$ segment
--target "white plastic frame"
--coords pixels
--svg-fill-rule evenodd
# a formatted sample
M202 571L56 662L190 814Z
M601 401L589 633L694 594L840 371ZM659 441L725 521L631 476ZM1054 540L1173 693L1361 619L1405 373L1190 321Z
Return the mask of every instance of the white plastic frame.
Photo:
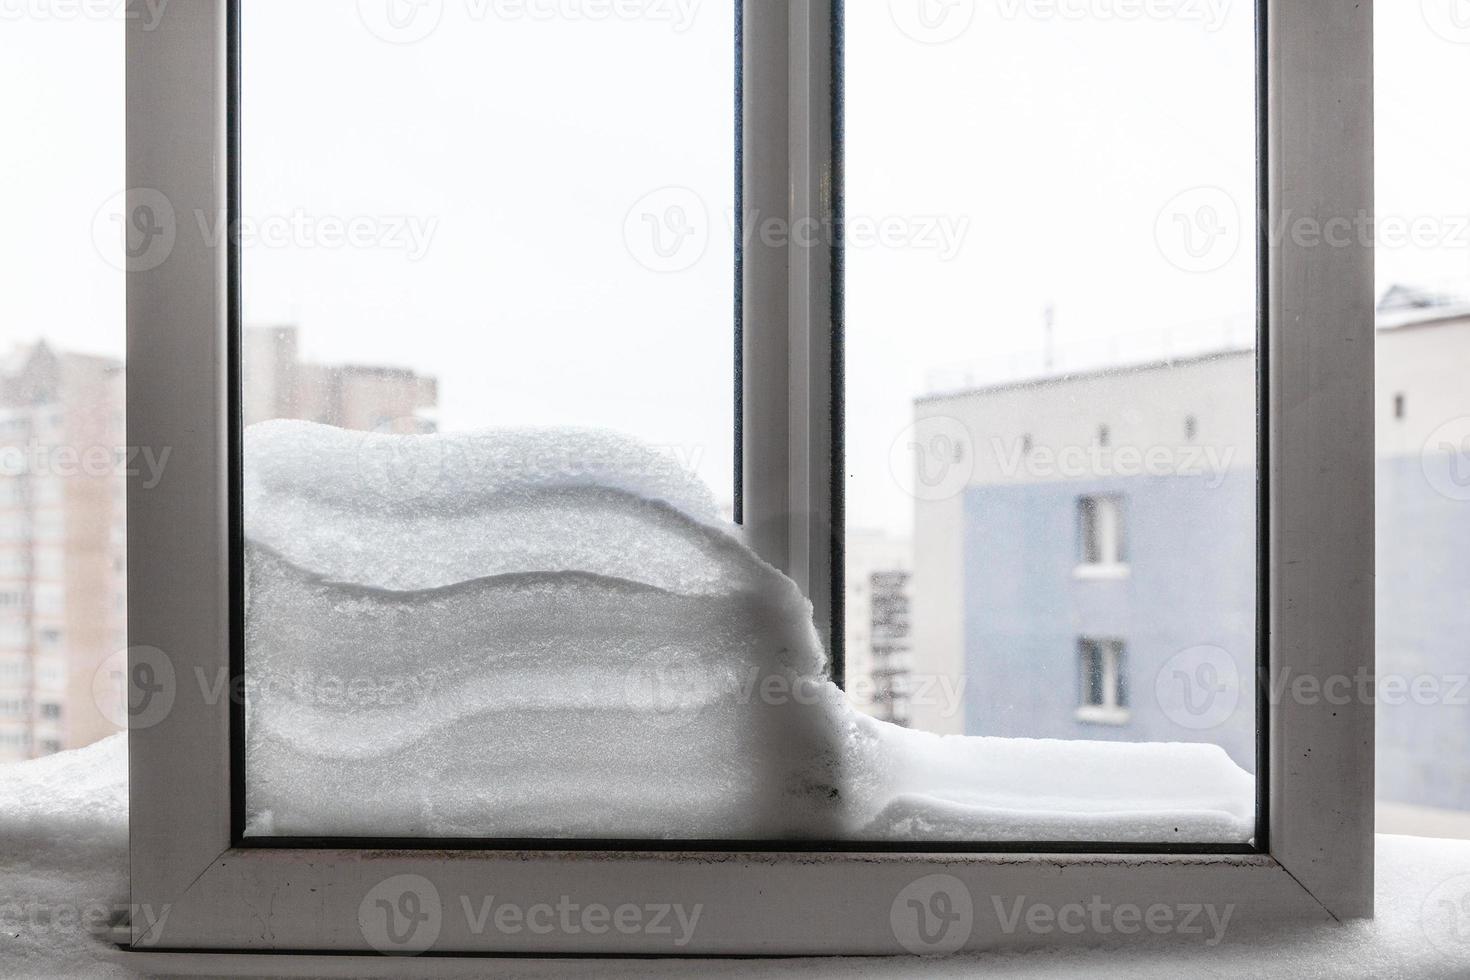
M134 731L130 742L132 902L135 908L169 909L161 926L139 916L130 926L133 949L351 951L368 948L359 913L374 886L402 874L429 880L449 910L460 897L493 894L528 904L564 896L607 905L680 902L704 908L693 942L679 946L662 934L477 934L461 916L445 913L430 951L467 953L732 954L902 953L893 917L900 890L925 875L950 874L975 897L975 915L964 949L1094 940L1095 936L1005 930L989 911L989 897L1025 896L1036 902L1232 903L1237 928L1362 916L1372 911L1373 712L1370 705L1269 705L1269 830L1263 855L712 853L542 852L237 848L232 845L231 766L238 764L227 698L206 701L191 678L225 676L231 669L228 317L232 288L226 250L187 233L195 215L226 212L229 158L226 0L175 0L156 24L129 20L127 74L129 207L171 203L178 237L166 262L128 274L129 444L171 447L170 467L156 487L129 483L129 643L166 651L177 679L171 710ZM1373 339L1371 249L1271 241L1268 248L1270 337L1264 353L1269 487L1269 644L1271 670L1326 676L1373 668ZM752 242L744 257L745 515L756 546L792 573L823 609L832 552L831 257L825 249L789 252ZM1372 5L1335 0L1268 0L1266 6L1267 216L1328 219L1370 212L1372 201ZM744 162L746 207L801 217L832 208L831 0L744 0Z

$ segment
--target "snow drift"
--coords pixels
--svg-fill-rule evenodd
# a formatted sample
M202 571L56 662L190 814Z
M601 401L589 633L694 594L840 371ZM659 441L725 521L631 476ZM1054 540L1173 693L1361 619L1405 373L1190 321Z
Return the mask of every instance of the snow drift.
M809 605L793 583L754 555L717 516L709 491L666 457L616 435L581 431L511 431L441 436L383 436L282 420L248 429L245 448L247 813L251 835L718 839L1246 841L1252 835L1254 782L1217 747L941 737L907 731L855 713L828 679Z

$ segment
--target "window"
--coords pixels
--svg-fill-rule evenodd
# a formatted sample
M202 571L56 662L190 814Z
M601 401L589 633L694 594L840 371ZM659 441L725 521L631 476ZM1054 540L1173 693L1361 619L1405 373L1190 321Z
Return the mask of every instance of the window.
M1113 573L1123 570L1126 564L1124 517L1124 502L1121 496L1081 497L1077 503L1077 521L1080 549L1078 574L1094 574Z
M1125 647L1121 641L1085 639L1078 640L1081 674L1081 696L1077 716L1083 722L1118 725L1125 724L1129 719L1126 680Z
M362 433L329 436L339 442L329 454L282 432L306 432L304 420L220 439L275 384L253 385L261 364L281 359L309 378L317 368L373 367L342 357L290 357L289 344L254 346L238 316L227 316L235 273L267 265L247 245L192 240L181 232L167 262L137 273L131 305L129 425L149 438L135 441L175 447L173 478L146 494L137 480L130 484L130 523L151 547L133 550L129 615L134 635L151 644L133 649L127 674L131 688L151 677L150 687L129 698L135 720L146 719L130 742L131 770L139 775L132 828L133 901L171 901L174 910L162 934L133 922L135 944L263 949L359 948L367 945L388 951L668 952L655 936L540 936L478 931L454 914L438 915L432 935L413 927L408 941L385 921L384 908L459 909L492 879L501 894L529 896L546 883L650 897L655 889L699 898L713 923L680 948L687 953L760 947L767 952L936 951L903 911L934 875L960 894L1036 894L1036 888L1078 897L1146 888L1154 895L1196 901L1202 892L1229 900L1260 922L1362 915L1371 910L1371 811L1363 782L1349 763L1366 739L1372 740L1371 713L1357 705L1329 716L1301 705L1265 705L1248 694L1263 645L1227 652L1246 688L1232 688L1252 734L1258 729L1282 736L1295 752L1309 746L1323 769L1281 766L1281 742L1250 741L1272 768L1272 793L1268 800L1255 791L1265 783L1265 764L1251 773L1204 737L1184 747L1209 773L1176 838L1159 826L1128 825L1112 839L1089 832L1081 819L1056 821L1050 831L1062 840L1039 840L1034 822L1006 842L992 824L988 839L975 839L971 825L929 823L923 766L890 765L882 778L913 779L896 803L920 808L915 819L888 812L909 827L925 827L919 835L875 840L867 824L857 827L797 825L785 832L689 836L698 809L674 810L674 827L660 839L600 837L569 808L562 827L525 819L503 797L449 798L454 806L477 804L501 829L542 831L532 838L486 836L484 824L470 824L466 837L426 825L422 805L403 792L427 768L460 778L444 757L403 756L401 764L374 764L385 735L401 728L364 729L342 710L334 719L350 729L328 740L312 740L323 728L290 726L341 709L327 701L275 716L258 711L267 695L248 683L253 665L270 667L270 657L303 644L301 633L327 641L323 648L348 667L355 649L414 671L445 633L415 622L424 610L448 611L470 591L432 575L461 574L452 564L465 541L450 509L463 502L443 478L474 459L475 444L425 435L418 423L435 420L406 415L411 424L393 433ZM820 0L783 5L743 3L740 20L740 252L737 278L741 396L737 418L741 452L735 515L743 524L741 539L766 561L741 567L767 583L780 570L785 608L803 610L770 646L816 654L838 650L847 623L835 569L852 535L846 508L864 492L843 493L846 459L879 459L881 477L897 484L919 513L952 521L993 495L1016 489L1001 483L982 485L968 468L996 467L1010 455L991 451L991 433L1033 431L1031 466L1048 449L1054 464L1064 449L1105 451L1108 467L1143 466L1149 449L1178 442L1177 420L1153 438L1149 420L1179 418L1177 399L1119 407L1100 446L1086 392L1066 392L1074 410L1026 420L996 411L979 426L945 415L945 400L901 392L913 419L885 438L860 440L863 387L843 386L844 356L857 355L863 335L858 318L883 321L880 307L843 292L840 274L857 257L852 225L840 239L780 233L844 223L845 182L861 159L851 143L840 157L831 114L835 105L867 106L884 81L868 64L852 71L859 33L834 31L841 13ZM1243 283L1248 297L1259 284L1272 371L1257 374L1251 349L1200 358L1198 369L1237 373L1235 394L1256 407L1247 427L1270 433L1271 468L1257 468L1254 436L1231 436L1247 449L1237 479L1247 488L1236 518L1252 529L1243 536L1248 585L1243 628L1263 644L1269 639L1272 662L1315 672L1351 669L1363 662L1367 547L1357 537L1305 533L1255 541L1254 529L1371 523L1362 418L1372 419L1359 277L1370 261L1367 248L1314 249L1293 241L1269 244L1259 263L1249 259L1220 289L1234 296ZM1232 161L1245 160L1247 183L1259 175L1272 212L1321 217L1367 205L1368 168L1355 141L1368 130L1363 100L1340 97L1343 84L1362 85L1370 61L1367 12L1292 3L1269 3L1271 33L1255 31L1251 24L1234 35L1242 44L1221 57L1233 66L1240 139L1221 139ZM231 23L236 6L214 1L171 10L172 14L148 33L131 24L129 98L138 111L130 121L131 182L163 194L180 214L226 212L240 155L216 166L233 130L218 95L234 76L218 55L238 40L247 69L257 29ZM922 523L916 513L911 554L922 561L928 547L943 545L944 565L980 567L1039 532L1046 537L1046 561L1018 562L1019 574L1076 595L1136 589L1143 563L1125 588L1116 590L1068 580L1090 546L1096 561L1120 566L1131 548L1152 556L1147 512L1134 491L1085 460L1082 472L1034 478L1028 470L1026 493L1043 490L1045 520L1004 518L954 534L954 524ZM1156 653L1144 635L1088 625L1083 636L1099 637L1089 673L1102 705L1141 714L1150 678L1139 678L1130 697L1125 674ZM351 762L319 767L316 793L365 805L304 814L279 808L290 801L289 768L257 769L252 778L251 749L335 756ZM904 611L922 612L936 567L875 567L884 603L868 618L870 638L903 633ZM535 723L572 729L576 738L602 722L585 706L607 696L608 678L589 672L551 690L583 709L557 702L551 708L521 708ZM707 675L659 659L642 724L675 722ZM694 733L651 743L610 742L603 750L630 753L646 780L678 793L680 784L660 776L699 749ZM770 728L742 729L737 738L716 740L732 766L719 771L738 785L770 786L743 775L791 759L761 735ZM648 260L659 267L689 229L689 206L631 210L634 227L650 227ZM850 27L888 30L889 23L916 46L906 57L918 64L938 60L932 42L956 42L934 35L932 21L848 11ZM358 387L357 372L343 371L340 378L293 396L308 417L346 418ZM620 575L663 571L681 587L687 566L661 564L646 536L627 534L624 549L602 555ZM1096 774L1095 760L1122 758L1138 748L1101 735L1069 742L1054 760ZM806 797L777 792L731 810L744 820L761 805L785 820L802 811L811 794L849 805L832 787L796 780ZM1253 35L1267 72L1287 73L1286 84L1263 86L1263 112L1272 116L1258 132L1274 141L1260 171L1249 161L1265 144L1256 144L1249 107L1256 80ZM1008 739L956 742L1005 756L1029 777L1054 781L1061 771L1026 759L1034 744ZM610 623L643 628L659 618L628 609L666 599L672 589L638 590L635 604L625 594L605 607ZM185 681L202 676L222 676L244 684L244 704L200 698ZM914 670L891 695L903 696L917 725L926 687L958 674ZM861 896L819 936L793 908ZM877 745L920 750L938 740L864 720ZM385 513L412 501L423 535L374 534ZM727 853L757 846L772 853L760 862L668 860L668 850ZM423 71L440 69L431 38L398 35L403 57ZM273 151L250 137L249 75L236 102L245 159ZM498 674L473 691L478 704L501 705L524 692ZM284 488L317 507L316 516L252 507ZM999 926L977 915L951 949L1000 941ZM365 554L389 582L344 583L338 573ZM958 612L942 628L964 628L963 603L976 591L956 587L963 580L951 573L943 598ZM276 514L297 522L249 555L239 541L258 536ZM951 760L973 792L986 781L972 778L978 769L1003 762L979 755ZM703 413L707 384L678 401L659 404L664 414ZM723 621L727 636L747 642L767 619L746 609L738 629ZM1333 813L1341 846L1329 860L1321 853L1323 813ZM505 770L514 779L557 746L526 738L525 766ZM427 373L401 374L406 403L428 396ZM359 474L389 490L371 498L344 492ZM629 793L610 816L624 820L652 793ZM1183 217L1220 216L1218 200L1191 201ZM165 530L185 524L218 531L179 542ZM990 852L1021 850L1052 855L1035 861L996 859ZM693 533L719 556L745 555L722 540ZM527 462L512 453L487 472L501 478ZM961 333L974 334L975 312L952 304ZM1084 673L1071 656L1054 658L1057 676ZM305 577L282 565L293 561L329 561ZM1120 766L1109 771L1147 782L1156 770ZM1083 518L1078 500L1121 501ZM1271 590L1257 607L1253 557ZM525 596L542 596L560 578L526 583ZM605 533L604 518L587 521L575 529L581 536ZM182 780L209 790L183 797L167 791ZM576 785L544 781L549 792L578 796ZM848 271L846 282L877 286L881 278ZM985 101L976 92L1012 91L1003 85L972 88L967 104ZM1211 855L1209 862L1164 858L1158 852ZM838 78L850 78L844 104L831 97ZM276 255L283 280L306 276ZM571 452L585 475L597 452ZM344 532L337 507L363 515ZM262 598L290 615L262 619ZM614 575L579 577L576 584L602 587ZM1218 545L1218 530L1197 521L1193 529ZM1042 624L1071 634L1052 650L1074 643L1078 627ZM1178 261L1200 260L1198 234ZM576 362L581 351L553 351L551 361ZM450 260L465 276L480 270L471 260ZM974 799L946 799L950 812L974 806ZM343 8L314 8L309 17L339 17ZM656 743L665 753L656 758L632 751ZM528 617L550 629L564 624L553 616ZM651 401L663 379L642 377ZM240 590L247 561L254 560L249 590ZM1291 322L1290 344L1270 324ZM568 765L605 759L566 753ZM564 603L565 616L585 615L580 603ZM1072 701L1070 682L1047 685ZM1128 636L1127 656L1106 637ZM440 718L403 712L431 728ZM477 188L476 202L493 197L496 187ZM1269 629L1252 630L1256 615L1269 616ZM678 649L651 651L681 664ZM863 351L870 364L882 362L881 349ZM922 655L926 638L916 630L914 655ZM1090 384L1092 374L1051 379ZM887 333L913 316L887 318ZM832 657L832 672L840 678L846 661ZM590 249L606 243L562 236ZM142 393L168 392L167 406ZM1209 272L1179 268L1180 280ZM538 122L555 123L548 113L529 112ZM374 330L350 338L371 345ZM526 547L543 547L544 537L531 535ZM902 856L871 861L872 850ZM815 608L815 624L805 620L807 601ZM444 623L463 625L463 608ZM661 508L635 508L639 520ZM721 576L695 585L718 589ZM1255 213L1251 190L1242 214ZM590 366L590 372L610 365L608 358Z

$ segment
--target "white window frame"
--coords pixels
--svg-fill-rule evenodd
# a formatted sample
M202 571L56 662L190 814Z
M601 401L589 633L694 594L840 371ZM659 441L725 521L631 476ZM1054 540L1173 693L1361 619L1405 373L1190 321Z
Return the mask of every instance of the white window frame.
M1076 514L1079 556L1073 576L1084 579L1116 579L1129 577L1130 571L1127 552L1126 498L1119 493L1097 493L1077 497ZM1095 550L1098 556L1095 561L1089 557L1089 550ZM1095 549L1089 547L1089 536L1096 539Z
M1234 929L1265 928L1372 914L1373 716L1371 705L1271 704L1257 691L1266 739L1261 853L1004 853L941 853L928 848L681 850L625 852L235 847L230 772L243 761L226 698L205 698L196 679L231 675L232 461L229 316L235 288L226 251L190 234L196 215L226 212L230 153L227 0L188 0L127 22L128 180L131 208L170 202L177 239L166 261L128 273L128 443L171 447L170 468L155 488L128 482L130 668L167 656L174 682L166 712L150 703L130 739L131 900L135 908L170 909L164 921L138 917L127 927L134 950L366 950L358 909L374 885L401 874L429 879L446 902L489 892L530 902L563 895L611 905L678 901L705 907L692 943L676 947L667 935L475 934L460 916L445 914L434 952L662 954L883 954L915 951L895 934L893 914L900 891L924 875L951 875L975 897L967 950L1097 939L1004 930L991 911L991 897L1045 902L1234 903ZM1288 237L1269 242L1262 305L1271 326L1261 353L1265 423L1263 620L1271 671L1324 677L1373 669L1373 311L1371 246L1315 247ZM751 542L806 589L830 638L841 512L832 463L842 448L835 427L834 256L828 246L789 250L753 240L743 255L743 505ZM1285 217L1326 221L1372 212L1372 2L1264 0L1265 228ZM746 213L829 219L839 195L832 125L833 0L743 0L743 190Z
M1121 640L1083 636L1077 642L1078 665L1080 681L1079 702L1075 717L1084 723L1114 725L1126 724L1130 718L1130 712L1126 703L1123 672L1127 654L1127 645ZM1089 658L1095 653L1098 659L1097 672L1100 680L1103 703L1094 705L1088 698L1092 672Z

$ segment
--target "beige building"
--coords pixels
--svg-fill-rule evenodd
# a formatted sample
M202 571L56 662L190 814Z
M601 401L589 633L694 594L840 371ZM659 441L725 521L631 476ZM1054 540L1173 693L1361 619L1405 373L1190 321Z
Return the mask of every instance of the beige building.
M57 352L40 343L17 348L0 363L0 760L25 759L85 745L117 730L112 720L121 717L122 678L97 677L100 666L114 652L125 648L125 539L123 474L134 462L124 450L122 367L110 358ZM101 695L94 698L94 677Z
M43 342L18 347L0 362L0 762L32 758L91 743L118 730L126 715L123 678L113 667L126 647L125 484L130 470L146 481L161 479L168 457L161 447L126 448L123 367L115 359L55 351ZM437 399L436 381L398 368L307 364L299 360L295 327L248 329L245 339L245 421L295 417L353 429L393 432L429 432Z
M437 405L437 381L403 368L352 365L334 366L304 363L299 358L297 327L253 327L246 331L243 344L244 410L245 424L277 418L302 419L354 430L412 434L434 430L433 411Z

